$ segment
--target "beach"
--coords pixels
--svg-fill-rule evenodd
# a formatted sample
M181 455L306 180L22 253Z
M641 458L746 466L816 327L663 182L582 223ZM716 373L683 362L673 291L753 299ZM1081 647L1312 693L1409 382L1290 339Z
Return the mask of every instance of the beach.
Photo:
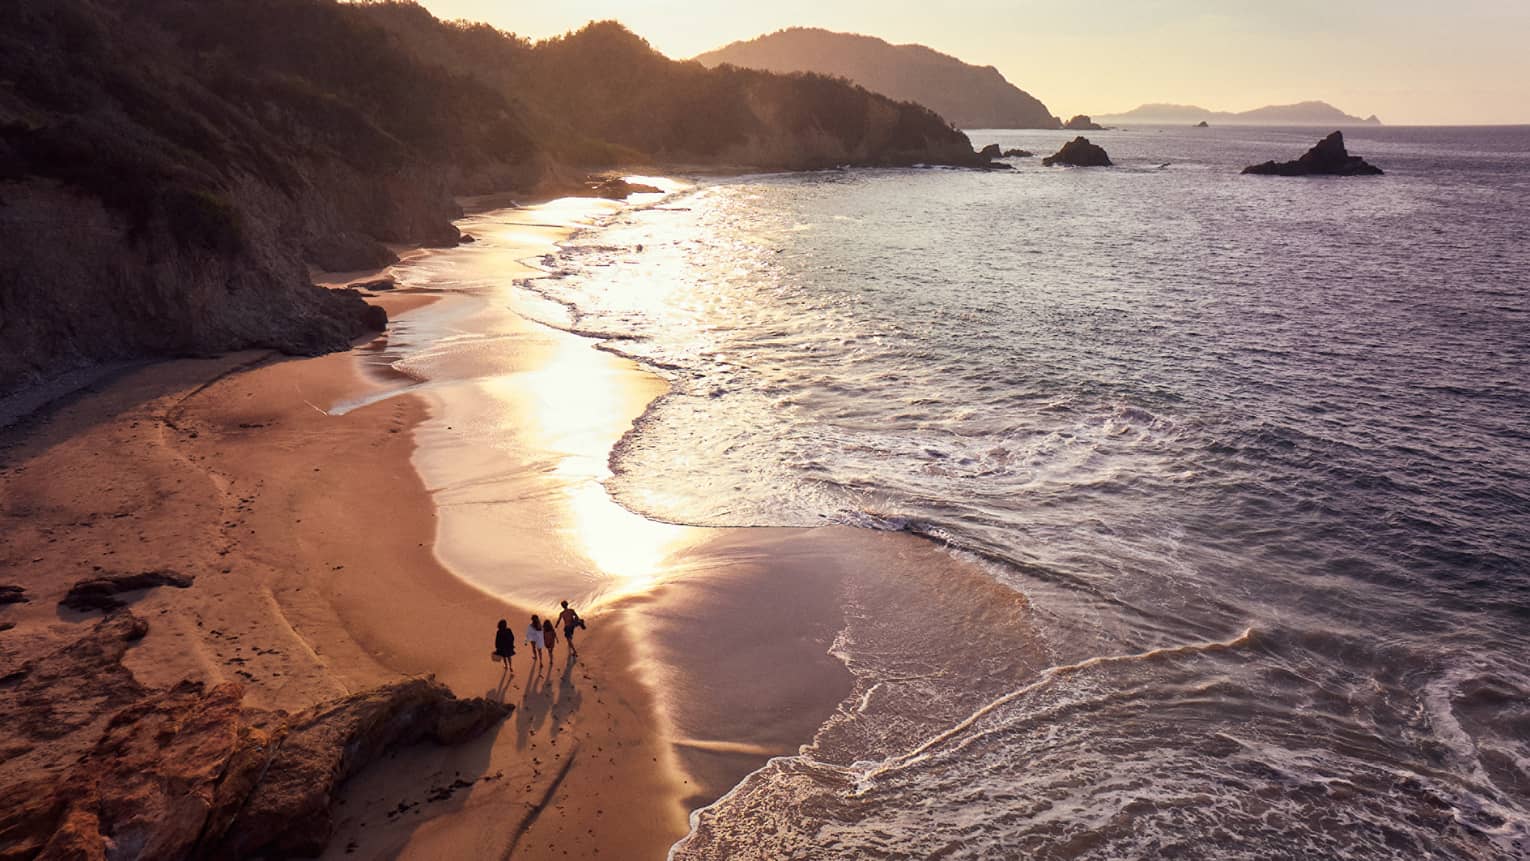
M689 811L717 798L769 757L796 753L851 691L851 676L828 651L843 621L839 597L850 565L866 561L867 538L845 529L703 529L652 523L617 506L601 489L596 474L567 466L604 455L663 387L662 382L584 339L515 317L516 349L499 352L492 384L523 393L511 459L455 446L439 425L472 405L462 392L424 391L367 359L387 349L387 335L348 354L298 360L262 351L125 368L5 429L1 479L6 579L24 588L30 601L6 608L0 655L3 672L81 636L100 615L56 607L69 585L95 573L169 569L196 577L194 586L130 593L130 609L151 627L122 661L142 686L163 690L183 680L243 685L246 706L291 712L405 677L433 676L460 697L486 696L515 706L505 722L462 746L404 748L362 770L343 789L327 854L336 857L661 857L686 831ZM489 659L495 622L504 617L519 636L530 613L554 613L560 593L571 596L590 622L574 661L564 645L538 670L523 642L510 675ZM407 289L378 297L402 328L418 315L447 312L461 297ZM38 749L7 763L5 781L61 773L69 746ZM493 252L506 260L529 255L570 226L535 229L523 246L502 240ZM561 392L596 392L549 430L544 420ZM508 579L484 583L458 577L443 558L472 570L500 568ZM926 542L875 540L887 553L938 554ZM454 474L493 499L475 499L441 476Z

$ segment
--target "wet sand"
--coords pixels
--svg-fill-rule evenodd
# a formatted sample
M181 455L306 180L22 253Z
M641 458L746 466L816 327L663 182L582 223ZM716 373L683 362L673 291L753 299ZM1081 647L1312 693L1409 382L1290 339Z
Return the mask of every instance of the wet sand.
M664 384L584 339L502 313L494 368L406 392L409 376L380 372L387 338L347 354L299 360L259 352L128 369L0 434L0 563L33 600L0 610L0 670L75 637L97 617L55 607L68 585L94 572L172 568L198 577L193 588L149 591L132 604L152 628L124 661L142 683L159 687L186 679L243 682L251 705L292 710L407 675L434 675L460 696L491 696L517 706L505 724L461 748L413 748L369 767L349 782L338 808L331 857L660 857L686 832L688 812L717 798L771 756L794 753L851 693L852 678L829 650L841 626L844 580L912 554L922 567L951 560L923 540L842 529L703 529L652 523L617 506L601 488L606 454ZM524 643L509 675L489 658L495 621L505 617L519 633L531 612L551 613L559 596L570 596L590 620L575 661L562 643L551 663L535 669ZM473 298L402 285L377 299L397 315L391 338L463 312ZM507 266L568 230L545 224L482 251ZM494 446L462 430L479 427L492 407ZM11 762L6 779L36 764Z

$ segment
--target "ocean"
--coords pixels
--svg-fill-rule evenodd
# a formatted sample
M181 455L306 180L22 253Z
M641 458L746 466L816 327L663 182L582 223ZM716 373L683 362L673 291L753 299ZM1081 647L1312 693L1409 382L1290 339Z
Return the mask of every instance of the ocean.
M1530 129L1358 129L1347 145L1388 173L1372 180L1240 177L1242 165L1297 157L1320 136L1313 130L1218 128L1096 132L1115 169L1043 169L1037 159L1013 159L1014 171L854 170L702 180L659 201L619 212L542 262L553 275L523 285L572 309L564 324L653 369L672 385L612 454L608 490L626 507L660 521L727 526L843 524L915 532L982 560L995 581L1026 596L1045 643L1046 667L1006 657L1004 631L964 628L962 614L926 621L853 598L835 651L857 677L857 693L797 756L776 759L696 817L675 858L804 857L1527 857L1530 843ZM1068 136L1053 132L973 131L973 141L1050 153ZM999 667L942 662L939 638L975 642Z
M1530 128L1354 129L1346 143L1388 175L1353 179L1241 177L1243 165L1298 157L1327 130L1143 128L1090 134L1117 162L1115 169L1044 169L1039 162L1072 134L976 130L972 142L1035 150L1008 171L864 170L687 179L677 191L610 212L537 264L547 275L518 282L546 323L586 335L662 376L670 385L610 454L606 490L627 509L657 521L706 526L847 526L918 534L946 547L1029 607L1024 636L978 610L994 593L957 583L937 606L902 606L875 577L857 578L844 596L845 622L832 650L856 678L854 693L798 754L774 759L694 817L673 858L1530 858Z

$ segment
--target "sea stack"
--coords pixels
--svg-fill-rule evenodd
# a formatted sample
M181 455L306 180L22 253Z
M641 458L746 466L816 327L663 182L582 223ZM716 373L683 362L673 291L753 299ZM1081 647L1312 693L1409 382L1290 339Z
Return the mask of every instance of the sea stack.
M1086 131L1095 131L1104 130L1104 127L1094 122L1089 115L1075 115L1062 126L1067 130Z
M1341 131L1334 131L1297 160L1279 163L1272 161L1244 168L1243 174L1286 176L1329 175L1334 176L1354 176L1383 175L1382 170L1347 152Z
M1081 167L1107 167L1113 165L1103 148L1090 142L1087 138L1080 136L1068 142L1055 154L1043 159L1043 165L1049 167L1057 164Z

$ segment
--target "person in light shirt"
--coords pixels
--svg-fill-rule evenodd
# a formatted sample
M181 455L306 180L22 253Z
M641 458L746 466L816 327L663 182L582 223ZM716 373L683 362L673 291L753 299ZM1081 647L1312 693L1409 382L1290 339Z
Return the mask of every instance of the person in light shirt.
M525 633L525 641L533 647L534 662L539 664L542 658L543 644L543 630L541 621L537 615L532 615L530 623Z

